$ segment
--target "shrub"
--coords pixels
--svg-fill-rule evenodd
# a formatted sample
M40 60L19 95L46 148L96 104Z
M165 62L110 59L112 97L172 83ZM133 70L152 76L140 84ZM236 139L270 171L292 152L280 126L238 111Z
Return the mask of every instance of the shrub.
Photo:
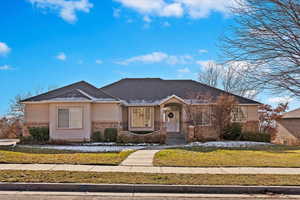
M118 132L116 128L106 128L104 132L104 141L107 142L116 142L117 140L117 138Z
M33 141L40 142L45 142L49 140L49 128L47 127L31 127L30 129L29 127L29 132L33 140Z
M239 140L241 138L242 134L242 125L238 123L232 123L231 125L224 129L224 134L223 136L225 140Z
M271 134L267 133L261 133L247 132L243 132L242 135L241 140L246 141L264 142L270 142L271 140Z
M92 135L91 140L94 142L102 142L103 140L102 135L100 131L96 131L98 132L94 132Z

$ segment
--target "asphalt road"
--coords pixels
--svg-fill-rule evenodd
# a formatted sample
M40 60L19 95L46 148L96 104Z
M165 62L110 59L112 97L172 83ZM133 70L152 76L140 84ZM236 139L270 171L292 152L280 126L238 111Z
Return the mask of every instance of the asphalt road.
M227 195L209 194L211 195L203 194L159 194L135 193L137 194L129 193L79 193L75 192L71 193L53 192L0 192L0 200L193 200L197 199L202 200L236 200L240 199L247 200L264 200L271 199L269 200L294 199L300 199L300 196L291 196L269 195Z

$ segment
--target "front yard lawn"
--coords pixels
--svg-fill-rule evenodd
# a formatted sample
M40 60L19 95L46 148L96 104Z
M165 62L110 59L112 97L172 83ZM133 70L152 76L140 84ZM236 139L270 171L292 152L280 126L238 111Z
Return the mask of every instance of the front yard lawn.
M114 184L169 184L176 185L174 184L187 185L270 185L300 185L300 175L228 175L200 174L160 174L138 173L123 173L107 172L103 173L87 172L77 172L55 171L25 171L3 170L0 173L0 182L15 182L48 183L93 183L98 184L103 183Z
M214 148L194 147L171 149L162 150L155 155L154 162L155 166L178 166L201 167L300 167L300 147L295 147L279 146L273 145L275 146L264 146L247 148L241 149L243 148Z
M30 148L25 148L18 147L14 148L0 148L0 163L27 164L83 164L106 165L117 165L121 163L126 157L134 151L123 151L119 153L81 153L69 151L55 150L42 149Z

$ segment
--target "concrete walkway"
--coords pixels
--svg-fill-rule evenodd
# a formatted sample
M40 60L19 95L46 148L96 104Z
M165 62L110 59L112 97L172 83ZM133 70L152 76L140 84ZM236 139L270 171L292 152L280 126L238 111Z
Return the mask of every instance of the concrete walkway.
M155 155L159 150L139 150L129 155L120 165L123 166L153 166L153 159Z
M19 139L0 139L0 146L12 146L17 145L15 144L19 142Z
M281 174L300 175L300 168L261 168L245 167L241 168L237 167L226 167L214 168L192 167L155 167L147 166L149 167L141 166L106 166L84 165L73 165L51 164L0 164L0 170L19 170L48 171L69 171L92 172L131 172L154 173L165 173L188 174Z

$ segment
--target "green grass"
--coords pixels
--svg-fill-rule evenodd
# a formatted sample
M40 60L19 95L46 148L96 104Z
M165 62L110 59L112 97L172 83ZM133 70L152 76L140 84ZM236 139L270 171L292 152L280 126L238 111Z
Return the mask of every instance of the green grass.
M109 172L103 173L81 172L51 171L24 171L2 170L0 173L0 182L13 182L52 183L91 183L98 184L103 183L114 184L150 184L193 185L300 185L300 175L223 175L201 174L160 174L138 173L115 173Z
M27 164L81 164L104 165L118 165L134 151L123 151L119 153L80 153L71 151L53 150L33 148L17 147L15 148L9 148L11 149L3 148L0 149L0 163Z
M154 162L155 166L178 166L201 167L300 167L300 147L274 146L264 146L252 148L245 149L237 148L203 148L197 147L187 148L169 149L163 150L159 152L155 155Z

